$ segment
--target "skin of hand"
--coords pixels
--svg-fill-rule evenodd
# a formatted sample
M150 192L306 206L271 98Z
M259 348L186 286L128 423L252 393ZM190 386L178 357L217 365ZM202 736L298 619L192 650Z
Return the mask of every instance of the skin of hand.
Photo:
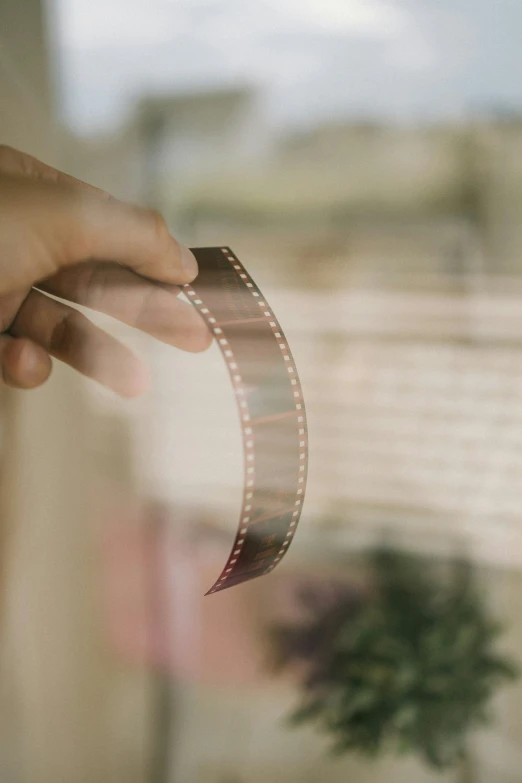
M26 154L0 145L0 370L3 383L23 390L40 386L50 375L53 356L125 397L136 397L149 387L148 368L126 347L95 325L79 311L54 297L104 313L183 350L196 352L205 350L211 342L211 334L194 308L179 298L180 285L193 281L198 271L194 255L170 235L164 220L158 213L119 201L102 191L58 171Z

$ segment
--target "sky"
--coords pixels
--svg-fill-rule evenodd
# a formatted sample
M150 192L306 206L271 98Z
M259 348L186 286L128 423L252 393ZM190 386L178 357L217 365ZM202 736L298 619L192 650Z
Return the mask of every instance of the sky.
M487 108L522 110L522 2L518 0L54 0L54 34L58 44L56 57L60 103L65 121L81 132L93 132L120 123L130 111L135 99L147 91L176 92L212 86L248 84L258 87L267 113L278 125L305 126L325 119L350 117L406 119L452 117Z

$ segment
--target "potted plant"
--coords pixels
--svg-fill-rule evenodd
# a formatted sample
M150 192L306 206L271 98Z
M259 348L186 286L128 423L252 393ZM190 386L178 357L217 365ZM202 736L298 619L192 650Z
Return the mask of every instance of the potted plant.
M391 549L378 549L369 558L370 584L364 592L341 586L334 589L308 591L303 597L308 612L304 621L291 625L280 625L273 630L277 665L286 668L299 664L301 701L291 718L294 725L311 722L331 737L333 752L340 754L355 751L374 758L387 751L419 755L431 768L444 769L460 762L466 781L471 777L467 744L472 729L490 720L490 699L499 684L516 676L514 664L494 651L500 628L490 617L474 581L470 565L460 561L441 567Z

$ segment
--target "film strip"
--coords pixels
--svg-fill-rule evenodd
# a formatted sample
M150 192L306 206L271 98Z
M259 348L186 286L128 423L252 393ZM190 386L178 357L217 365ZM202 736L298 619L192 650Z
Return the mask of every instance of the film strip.
M198 248L193 250L199 265L199 275L193 283L184 286L184 292L200 313L213 333L226 362L238 405L243 441L245 468L243 500L238 529L230 555L222 572L207 594L211 594L271 572L285 555L296 531L304 502L308 462L308 442L306 416L301 385L295 364L284 334L270 306L246 270L229 248Z

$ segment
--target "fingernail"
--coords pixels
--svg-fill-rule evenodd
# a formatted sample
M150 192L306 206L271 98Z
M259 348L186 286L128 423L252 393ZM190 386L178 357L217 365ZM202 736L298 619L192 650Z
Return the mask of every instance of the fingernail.
M29 341L23 344L21 349L19 359L21 367L24 373L30 376L34 374L38 370L40 362L39 361L40 357L37 350L35 348Z
M184 270L190 275L192 279L196 277L198 273L198 265L196 259L194 255L189 248L183 245L180 245L181 255L181 259Z
M17 382L15 385L21 388L33 388L43 383L48 377L51 371L51 361L42 349L38 349L35 345L24 341L18 359L19 365L19 369L17 373Z
M45 361L43 361L42 352L35 346L29 342L26 342L22 348L20 356L20 364L23 375L30 381L32 381L37 378L45 377L46 367Z

